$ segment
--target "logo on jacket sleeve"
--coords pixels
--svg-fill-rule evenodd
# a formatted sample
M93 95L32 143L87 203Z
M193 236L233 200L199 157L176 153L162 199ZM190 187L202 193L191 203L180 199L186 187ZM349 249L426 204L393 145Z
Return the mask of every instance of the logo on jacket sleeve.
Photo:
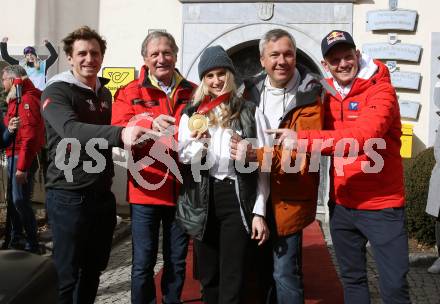
M88 99L84 100L89 104L89 110L92 111L96 111L96 108L94 104L92 99Z
M109 105L108 104L105 100L101 100L100 105L101 110L105 109L109 109Z
M44 101L42 106L43 110L44 111L47 106L48 105L53 101L49 98L45 98L47 99Z
M359 109L359 102L355 101L353 101L349 103L349 105L348 109L351 111L358 111Z

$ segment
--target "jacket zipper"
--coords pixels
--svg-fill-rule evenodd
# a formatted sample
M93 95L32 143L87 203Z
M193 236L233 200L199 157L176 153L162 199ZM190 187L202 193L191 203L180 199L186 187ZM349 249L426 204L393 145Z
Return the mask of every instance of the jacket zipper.
M171 100L167 94L165 93L167 101L166 105L167 105L168 114L171 116L173 116L174 112L171 108L170 105L170 100Z
M340 103L340 117L341 121L345 120L343 118L343 100L341 100Z
M165 94L166 98L166 106L168 113L169 116L173 116L174 118L174 111L171 109L170 104L170 97L166 93L162 91ZM176 177L174 177L173 180L173 201L176 202L177 202L177 184ZM173 157L175 156L174 153L170 153L170 156ZM176 90L175 95L177 92Z
M209 208L211 196L211 181L208 173L208 191L207 189L208 202L206 206L206 217L203 225L203 229L201 235L202 240L205 234L206 229L208 220L209 212L210 206Z
M169 116L173 116L174 118L174 111L170 106L170 97L165 92L166 98L166 104ZM177 184L176 177L174 177L173 180L173 198L174 202L177 202ZM174 151L170 151L170 156L174 158L177 156L173 154ZM176 92L177 94L177 91Z

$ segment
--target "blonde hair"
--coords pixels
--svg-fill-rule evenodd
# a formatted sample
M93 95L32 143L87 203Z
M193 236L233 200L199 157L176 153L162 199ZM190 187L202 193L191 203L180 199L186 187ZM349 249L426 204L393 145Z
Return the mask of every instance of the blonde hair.
M208 118L210 126L220 126L223 128L227 128L231 126L231 120L238 119L240 115L241 103L241 99L237 98L237 88L235 84L235 80L234 75L229 69L224 69L226 70L225 81L223 91L226 92L230 92L229 102L220 104L221 113L219 118L212 110L207 113ZM206 74L203 78L201 83L196 90L193 96L193 100L192 104L195 106L199 105L209 93L208 87L205 82Z

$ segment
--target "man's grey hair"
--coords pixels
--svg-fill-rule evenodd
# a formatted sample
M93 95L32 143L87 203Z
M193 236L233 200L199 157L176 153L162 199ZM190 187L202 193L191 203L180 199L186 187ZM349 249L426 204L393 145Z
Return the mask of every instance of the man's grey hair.
M13 78L21 78L27 76L26 70L21 66L19 65L9 65L2 69L3 73L5 73L9 76Z
M296 52L296 44L295 40L291 34L285 30L281 29L272 29L264 34L262 38L260 39L259 44L259 48L260 56L263 56L264 50L267 44L271 41L275 42L281 38L286 37L290 40L293 46L295 54Z
M172 50L175 56L176 54L176 57L179 50L179 49L175 41L174 37L170 34L166 32L162 31L153 31L148 34L142 43L141 52L142 57L146 57L148 52L147 51L148 44L153 40L158 38L162 38L163 37L168 39L171 45Z

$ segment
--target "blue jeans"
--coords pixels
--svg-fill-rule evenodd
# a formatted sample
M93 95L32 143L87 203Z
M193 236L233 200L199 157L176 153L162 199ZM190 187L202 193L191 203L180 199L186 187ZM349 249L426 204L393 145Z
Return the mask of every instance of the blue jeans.
M378 270L380 291L383 303L387 304L396 303L410 303L408 282L407 284L406 276L409 270L408 249L408 241L404 221L404 208L389 208L378 210L364 210L350 209L337 204L331 212L330 223L331 234L337 260L340 268L344 291L344 302L348 304L354 303L361 304L370 304L366 262L366 243L370 242Z
M133 259L132 264L132 275L131 298L132 302L137 304L156 303L156 289L154 279L154 268L157 258L159 239L159 232L160 224L162 221L163 233L163 237L162 241L164 266L161 284L162 299L163 303L180 303L180 299L185 277L186 259L188 243L188 237L177 223L175 219L175 207L154 205L131 204L132 230Z
M277 299L277 303L282 304L290 303L293 304L300 304L304 303L304 293L302 267L302 231L297 232L297 233L283 237L277 237L274 241L273 253L274 265L274 271L273 275L274 279Z
M89 192L48 189L46 196L47 211L52 232L54 249L53 258L58 275L59 287L59 304L90 304L94 303L99 283L100 274L106 267L109 259L114 228L116 224L116 204L114 194L109 191L101 192L87 191Z
M36 167L35 159L31 167L27 172L27 183L23 184L18 184L16 180L16 174L18 158L16 155L14 158L14 163L12 179L12 200L14 207L10 215L11 221L11 245L18 243L22 235L23 227L26 234L26 245L25 249L31 251L36 252L38 248L37 233L37 227L35 214L30 202L33 185L33 178ZM12 163L12 157L8 157L8 175L11 179L10 175Z

